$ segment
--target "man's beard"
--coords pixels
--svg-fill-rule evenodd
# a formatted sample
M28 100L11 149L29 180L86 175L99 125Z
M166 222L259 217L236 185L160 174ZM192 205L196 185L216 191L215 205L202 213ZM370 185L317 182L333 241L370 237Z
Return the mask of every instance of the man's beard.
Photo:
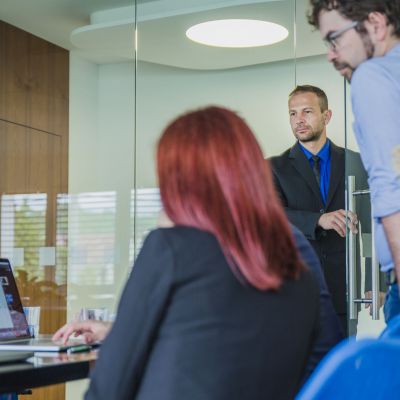
M311 130L307 136L302 138L296 131L294 132L295 136L300 142L304 143L316 141L320 138L323 132L322 130L317 131L313 130Z
M334 61L333 64L335 69L338 71L345 69L347 69L349 72L347 74L343 75L348 82L350 82L352 75L355 69L356 68L352 68L348 63L342 62L343 63Z
M367 31L363 29L359 33L363 43L366 54L366 59L368 59L372 58L375 51L375 47L371 40L369 35ZM348 63L344 62L338 62L334 61L333 64L335 69L339 71L345 69L347 69L349 72L345 77L348 82L350 82L354 71L358 66L354 67L350 66Z
M375 47L368 33L361 32L360 34L363 42L366 53L367 59L369 59L373 57L375 51Z

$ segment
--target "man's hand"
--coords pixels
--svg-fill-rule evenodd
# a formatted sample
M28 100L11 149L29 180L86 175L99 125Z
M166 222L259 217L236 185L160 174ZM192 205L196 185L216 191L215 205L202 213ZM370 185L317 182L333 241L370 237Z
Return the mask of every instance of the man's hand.
M341 237L345 237L346 233L346 211L342 209L331 212L322 214L318 222L318 226L319 226L326 230L335 230ZM348 226L352 233L358 233L357 227L358 221L357 215L351 211L347 211L347 216Z
M383 305L385 301L385 299L386 293L382 292L379 292L378 308L381 308ZM365 305L366 310L368 307L370 316L372 316L373 308L372 303L369 303ZM369 291L365 292L365 298L368 299L372 299L372 291Z

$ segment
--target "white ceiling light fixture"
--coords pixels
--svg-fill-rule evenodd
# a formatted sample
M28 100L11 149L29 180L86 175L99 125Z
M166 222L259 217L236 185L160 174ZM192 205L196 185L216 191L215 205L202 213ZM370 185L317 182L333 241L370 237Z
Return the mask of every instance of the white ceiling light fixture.
M190 27L186 32L186 36L193 41L205 45L218 47L239 48L254 47L270 45L284 40L288 35L288 30L284 27L278 24L261 20L241 19L226 19L222 20L208 21Z

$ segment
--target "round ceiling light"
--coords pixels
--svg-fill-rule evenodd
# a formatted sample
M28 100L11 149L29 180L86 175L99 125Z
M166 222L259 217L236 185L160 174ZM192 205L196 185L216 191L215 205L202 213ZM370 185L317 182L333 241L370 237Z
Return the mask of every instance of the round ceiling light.
M186 31L186 36L193 41L202 44L211 46L222 47L236 48L253 47L270 45L284 40L288 35L288 30L283 26L270 22L258 20L240 19L226 19L222 20L218 20L201 23L193 26Z

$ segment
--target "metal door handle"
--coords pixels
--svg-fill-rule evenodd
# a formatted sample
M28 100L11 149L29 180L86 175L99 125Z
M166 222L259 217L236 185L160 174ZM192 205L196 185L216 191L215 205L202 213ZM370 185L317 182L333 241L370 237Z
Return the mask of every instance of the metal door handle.
M356 289L356 239L355 234L352 233L351 230L347 230L348 234L348 267L348 279L349 301L349 319L356 319L357 317ZM348 195L347 197L348 205L347 209L350 211L355 212L354 190L355 190L355 176L348 176L348 183L347 187Z
M349 319L357 319L357 303L369 303L372 307L372 320L379 320L379 269L379 263L376 256L374 241L375 231L373 219L372 204L371 206L371 230L372 252L372 300L366 299L356 299L356 235L349 230L348 231L348 263L349 267L348 272L349 298ZM348 193L348 210L356 213L355 206L355 197L361 195L366 195L370 194L370 190L361 190L355 191L355 176L348 176L348 183L347 187Z
M373 207L371 203L371 229L372 251L372 274L371 272L372 278L372 320L379 320L379 298L380 286L379 281L380 277L379 272L379 262L376 253L374 244L375 242L375 227L373 213Z

